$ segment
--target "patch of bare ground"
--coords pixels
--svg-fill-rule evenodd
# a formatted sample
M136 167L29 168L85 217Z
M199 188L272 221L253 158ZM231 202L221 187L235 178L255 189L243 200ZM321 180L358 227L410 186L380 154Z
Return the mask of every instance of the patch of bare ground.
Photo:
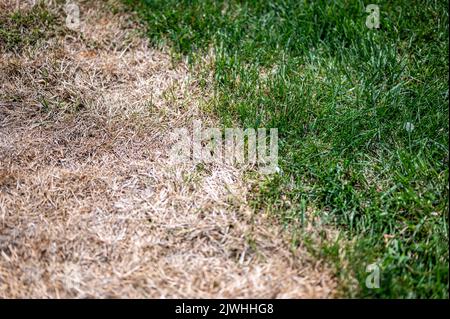
M241 170L228 166L210 165L201 171L195 164L172 165L167 157L170 149L169 134L176 127L187 126L199 115L199 105L206 97L184 63L173 64L168 54L148 47L148 43L136 34L137 27L115 1L79 1L82 22L80 31L61 32L31 47L25 47L20 53L1 50L0 62L0 297L64 298L113 297L127 298L162 297L214 298L219 297L298 297L317 298L333 296L335 282L329 270L319 261L312 259L303 248L290 249L287 237L276 223L262 213L254 214L246 202L247 190ZM64 13L59 2L49 1L46 9L55 14L63 29ZM17 1L0 0L1 8L13 8ZM111 14L111 5L119 9L117 14ZM31 10L25 6L20 10Z

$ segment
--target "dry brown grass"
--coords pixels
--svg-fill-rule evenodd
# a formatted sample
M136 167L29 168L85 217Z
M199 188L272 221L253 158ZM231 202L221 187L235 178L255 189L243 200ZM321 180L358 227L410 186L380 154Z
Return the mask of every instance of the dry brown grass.
M149 48L146 41L135 34L133 24L125 13L111 14L110 5L119 6L116 2L82 1L80 5L82 17L82 32L69 32L45 40L35 47L26 48L20 54L2 50L0 60L0 297L62 298L109 297L131 298L154 297L214 298L219 297L331 297L336 285L328 269L300 248L293 252L280 227L270 217L252 212L246 202L247 190L241 171L232 167L211 164L202 170L193 164L172 164L168 158L170 132L175 128L187 125L200 116L199 105L206 95L198 88L185 63L173 64L166 53ZM61 17L62 11L57 3L50 2L48 9ZM15 1L0 0L0 8L10 8Z

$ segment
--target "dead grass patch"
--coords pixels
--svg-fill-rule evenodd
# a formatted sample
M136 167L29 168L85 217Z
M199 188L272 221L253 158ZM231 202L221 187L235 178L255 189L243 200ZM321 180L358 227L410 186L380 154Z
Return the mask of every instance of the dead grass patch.
M149 48L146 41L136 36L126 14L111 15L110 2L84 1L80 5L84 30L78 34L63 35L47 40L45 53L27 47L20 53L2 52L0 62L0 297L62 298L115 297L130 298L161 297L328 297L333 294L335 283L327 267L307 254L302 248L292 251L282 230L264 214L255 215L247 205L247 190L242 172L232 167L211 164L206 172L189 163L174 165L168 159L170 132L176 127L186 126L199 115L199 106L205 97L184 63L173 64L168 54Z

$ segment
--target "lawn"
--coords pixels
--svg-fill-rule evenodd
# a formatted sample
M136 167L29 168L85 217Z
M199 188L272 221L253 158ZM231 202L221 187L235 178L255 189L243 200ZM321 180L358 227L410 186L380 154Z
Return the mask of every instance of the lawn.
M380 12L380 29L371 29L366 26L366 3L359 1L312 1L290 0L276 1L124 0L145 23L147 36L155 47L171 47L174 58L187 57L194 68L200 69L199 80L205 87L212 85L214 93L203 108L218 115L225 127L278 127L280 142L280 167L282 172L254 182L253 209L269 211L281 221L292 234L293 244L308 243L312 252L335 266L342 296L384 298L448 298L449 260L448 233L448 158L449 154L448 63L448 1L378 1ZM340 232L337 238L314 238L304 226L313 216L320 219L325 226ZM380 288L372 289L366 287L366 266L374 263L381 268ZM213 64L204 63L202 58L213 52Z

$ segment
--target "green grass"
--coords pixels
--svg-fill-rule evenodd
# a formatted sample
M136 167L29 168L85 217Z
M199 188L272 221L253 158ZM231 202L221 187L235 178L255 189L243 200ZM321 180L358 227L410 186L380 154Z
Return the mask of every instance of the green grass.
M214 76L214 95L210 107L220 116L225 126L236 125L247 127L278 127L280 139L280 165L284 174L269 177L265 182L255 186L254 208L270 210L287 225L304 220L306 207L312 207L324 221L342 233L338 242L325 242L312 250L335 265L342 293L349 296L393 298L448 298L449 260L448 235L448 119L448 1L378 1L381 13L381 28L370 30L365 25L365 4L360 1L249 1L123 0L138 12L148 27L147 34L155 46L169 45L175 54L188 56L193 64L211 47L215 49ZM378 290L365 288L366 266L375 262L381 266L381 286ZM415 129L409 133L404 127L407 122L413 123ZM360 284L351 286L348 274L354 276ZM306 241L309 234L300 231L298 240Z
M52 36L57 32L56 26L57 24L57 17L49 11L42 2L40 2L30 10L26 11L22 11L0 12L0 50L4 50L19 53L25 48L33 47L37 45L39 41L47 39Z

